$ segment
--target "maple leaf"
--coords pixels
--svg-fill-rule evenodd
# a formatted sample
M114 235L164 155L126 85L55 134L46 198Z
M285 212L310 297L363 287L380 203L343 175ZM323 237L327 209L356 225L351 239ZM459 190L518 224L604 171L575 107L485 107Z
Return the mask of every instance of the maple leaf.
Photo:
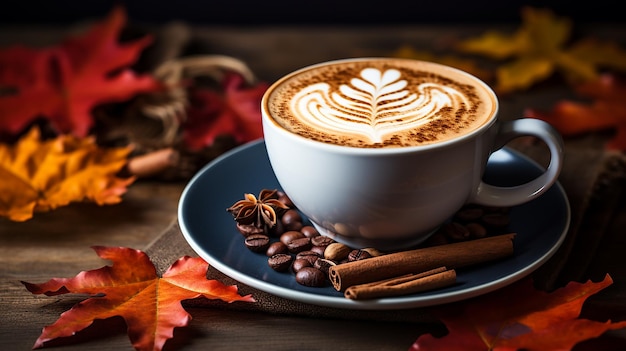
M234 137L237 142L242 143L256 139L263 136L261 120L260 103L262 97L268 86L266 83L259 83L251 87L244 86L244 78L240 75L235 73L225 74L222 83L223 93L205 88L198 88L190 90L190 104L187 114L187 120L183 127L183 138L185 143L190 150L197 150L212 145L216 137L226 134Z
M117 38L126 21L126 16L122 7L115 7L106 20L92 27L89 32L80 37L68 39L58 46L41 49L33 49L17 46L0 51L0 92L5 92L0 97L0 132L4 131L13 134L18 133L35 119L41 117L48 119L57 131L63 133L72 133L77 136L86 136L93 125L92 108L100 104L126 101L139 93L153 91L161 88L161 84L150 76L137 74L127 67L137 60L140 53L153 40L149 36L124 44L117 43Z
M597 131L612 130L616 132L606 144L607 149L626 151L626 102L624 98L626 94L626 84L611 75L603 75L597 80L580 84L575 87L576 92L582 96L594 99L590 104L571 101L560 101L553 106L552 110L547 112L534 109L527 109L524 116L541 119L551 124L564 136L574 136Z
M40 141L40 131L34 126L14 145L0 144L0 208L0 215L15 221L24 221L32 218L34 212L44 212L78 201L92 201L99 205L120 203L122 195L135 178L120 178L115 175L126 165L131 148L100 148L95 142L94 138L79 138L69 135L62 135L52 140Z
M513 91L525 89L536 83L549 77L558 71L570 82L577 82L594 80L599 76L599 67L607 67L626 71L626 52L614 44L604 43L591 39L585 39L572 45L569 44L572 28L572 23L570 19L556 16L550 10L525 7L522 10L522 23L519 29L512 34L506 34L496 31L487 32L481 36L463 41L458 44L457 49L466 53L478 54L498 60L510 60L500 65L496 70L497 83L494 89L500 93L509 93Z
M465 301L442 306L432 310L433 314L444 322L448 330L448 334L441 338L436 338L429 334L421 335L409 350L416 351L442 350L453 351L457 350L470 351L489 351L539 350L543 351L570 350L579 342L599 336L608 330L626 328L626 321L618 322L601 322L578 318L583 304L588 297L612 284L612 280L608 274L603 281L596 283L589 281L585 283L571 282L564 287L551 293L535 290L531 279L526 279L489 294Z
M209 299L220 299L229 303L236 301L255 302L251 295L243 296L238 295L236 286L227 286L216 280L208 280L206 276L208 265L203 259L184 256L170 266L161 278L157 276L156 269L144 252L130 248L93 246L99 257L112 261L112 265L89 271L84 271L72 278L54 278L42 284L22 282L31 293L52 296L69 293L90 294L91 297L77 304L69 310L63 313L55 323L45 327L32 348L40 348L46 342L56 338L70 336L92 324L94 320L120 316L126 321L129 337L136 350L161 350L168 339L173 338L173 328L186 326L191 318L181 305L182 300L198 298L202 296Z

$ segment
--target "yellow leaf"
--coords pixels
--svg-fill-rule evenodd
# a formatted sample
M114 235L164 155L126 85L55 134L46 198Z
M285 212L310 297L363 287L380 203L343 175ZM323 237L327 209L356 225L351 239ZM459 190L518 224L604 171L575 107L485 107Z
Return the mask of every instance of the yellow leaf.
M558 72L570 83L588 82L597 79L599 75L599 67L605 67L626 71L626 52L613 43L602 43L589 39L585 39L571 45L569 41L572 30L572 23L570 19L556 16L549 10L526 7L522 11L522 22L519 28L512 34L506 34L494 31L488 32L477 38L471 38L461 42L456 47L459 51L469 54L477 54L503 62L497 70L497 78L505 80L497 82L498 90L509 92L528 88L532 85Z
M31 200L37 197L37 192L25 181L1 166L0 168L0 193L0 216L5 216L15 221L24 221L32 217L35 205L35 202ZM3 148L0 145L0 150Z
M570 56L577 58L579 60L588 62L591 64L617 69L621 71L626 71L626 51L621 48L616 44L611 42L601 42L592 38L588 38L580 41L573 45L568 52Z
M527 45L525 48L527 53L537 52L547 54L556 51L560 51L570 37L572 26L571 19L556 16L552 11L545 9L538 9L530 7L526 7L522 9L522 24L518 35L525 37Z
M494 31L490 31L477 38L472 38L461 42L457 45L457 49L463 52L482 55L499 60L508 58L523 52L528 45L526 36L519 32L512 35L506 35Z
M113 204L121 201L121 196L135 179L131 178L120 178L116 175L126 164L131 148L100 148L93 138L77 138L70 135L63 135L51 140L41 141L39 130L34 127L14 145L0 144L0 215L14 221L24 221L32 218L34 212L44 212L75 202L90 201L100 205Z
M458 44L457 48L462 52L479 54L496 59L504 59L516 56L534 55L539 54L546 55L559 50L565 44L569 37L571 29L571 20L556 17L551 11L527 7L522 10L522 23L519 29L512 34L505 34L495 31L488 32L479 37L469 39Z
M552 74L555 65L549 60L538 58L527 58L518 60L510 64L501 66L498 68L496 73L498 82L495 88L496 91L501 94L506 94L518 89L523 89L527 88L537 81L544 79Z
M587 82L595 80L598 78L598 72L593 62L589 60L580 59L572 55L564 53L556 56L554 61L557 66L561 68L562 73L569 82Z

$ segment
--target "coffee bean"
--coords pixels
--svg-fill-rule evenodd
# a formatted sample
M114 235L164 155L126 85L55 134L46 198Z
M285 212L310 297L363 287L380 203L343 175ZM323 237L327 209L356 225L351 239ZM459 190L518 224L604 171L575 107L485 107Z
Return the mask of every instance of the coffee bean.
M321 287L326 285L326 277L324 273L320 270L313 267L304 267L299 270L296 274L296 281L300 284L305 286L314 287Z
M328 276L328 272L330 267L336 265L336 263L330 260L322 258L317 259L315 262L313 266L313 267L318 269L323 272L326 276Z
M471 238L483 238L487 236L487 230L484 226L480 224L475 222L470 222L472 223L468 223L464 226L468 229Z
M311 240L312 244L315 246L327 246L332 243L335 242L332 238L326 236L318 235L320 236L313 237Z
M450 222L452 223L447 223L443 225L443 230L445 235L451 240L456 242L461 241L468 240L470 236L469 230L461 224L457 222Z
M267 235L259 234L252 234L247 237L244 241L246 247L254 252L265 252L270 244L270 240Z
M277 190L278 200L287 206L291 208L294 208L295 206L291 200L287 195L287 194L282 191L279 190L278 192Z
M312 246L310 250L315 252L319 254L320 257L323 257L325 252L326 246Z
M269 257L279 253L286 254L288 253L288 250L287 245L279 241L277 241L270 244L266 251L266 255Z
M461 209L455 214L455 218L463 222L475 221L479 219L484 214L484 210L482 207L474 206L466 206Z
M298 211L294 209L287 210L282 216L281 220L286 230L299 230L303 227L302 218Z
M275 237L279 237L281 235L285 232L284 224L280 221L276 221L275 225L271 227L268 231L268 235Z
M299 231L290 230L285 232L281 235L279 240L286 245L287 245L292 241L295 239L304 238L304 234Z
M360 249L370 254L372 256L370 257L375 257L383 255L383 252L382 252L375 248L369 247L365 248Z
M301 258L297 258L293 261L292 266L292 270L296 273L300 271L302 269L306 267L312 267L312 265L310 261L306 259Z
M288 254L276 254L268 258L268 265L274 270L279 272L283 272L287 271L289 267L290 267L293 260L292 256Z
M316 228L312 226L308 225L304 226L299 230L305 235L305 236L311 238L318 237L321 235L320 234Z
M242 224L238 223L237 222L236 227L241 234L245 237L255 234L266 234L266 230L265 227L257 227L253 224Z
M302 251L296 254L296 259L304 259L308 260L311 264L312 266L315 262L315 261L321 257L318 253L311 250L305 250L307 251Z
M366 251L358 249L351 250L348 256L348 261L352 262L353 261L363 260L364 259L371 258L372 256Z
M287 244L288 249L290 253L297 253L308 250L312 247L311 243L310 238L303 237L303 238L294 239Z
M289 230L295 230L300 231L303 226L303 223L301 222L294 222L288 226L284 226Z

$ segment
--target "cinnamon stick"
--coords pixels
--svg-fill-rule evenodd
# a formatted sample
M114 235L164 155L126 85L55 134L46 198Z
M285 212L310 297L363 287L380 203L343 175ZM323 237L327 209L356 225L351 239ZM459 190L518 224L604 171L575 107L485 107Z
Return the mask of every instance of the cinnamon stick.
M511 233L480 239L392 253L363 260L355 261L332 266L329 270L329 277L334 288L339 291L344 291L350 286L377 281L412 273L424 272L435 268L444 266L453 269L501 259L513 255L513 241L515 234Z
M370 299L384 297L405 295L445 287L456 283L456 270L448 270L445 266L421 273L411 274L375 282L350 286L344 291L344 296L349 299Z
M159 173L171 167L173 167L177 164L179 156L177 151L171 148L162 149L150 152L143 155L133 157L128 161L127 168L130 174L141 178L145 178L157 175Z

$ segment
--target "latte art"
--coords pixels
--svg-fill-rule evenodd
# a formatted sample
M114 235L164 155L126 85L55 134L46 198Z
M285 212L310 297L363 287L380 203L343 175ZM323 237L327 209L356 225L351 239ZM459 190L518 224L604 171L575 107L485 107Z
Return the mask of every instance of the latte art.
M373 143L381 143L384 136L416 128L437 118L442 108L452 108L457 110L470 104L462 93L452 88L439 84L426 82L415 87L417 93L412 93L406 89L408 84L406 80L401 79L401 73L394 68L382 72L374 68L366 68L361 71L361 78L352 78L351 85L341 84L338 92L331 92L329 83L317 83L304 88L294 96L291 102L291 109L301 118L302 122L316 128L334 131L340 133L348 133L361 134Z
M476 78L448 67L421 61L398 59L367 59L363 60L347 60L306 68L287 76L270 87L263 100L263 113L285 130L309 139L343 146L371 148L417 146L453 139L472 132L494 118L497 105L489 88Z

